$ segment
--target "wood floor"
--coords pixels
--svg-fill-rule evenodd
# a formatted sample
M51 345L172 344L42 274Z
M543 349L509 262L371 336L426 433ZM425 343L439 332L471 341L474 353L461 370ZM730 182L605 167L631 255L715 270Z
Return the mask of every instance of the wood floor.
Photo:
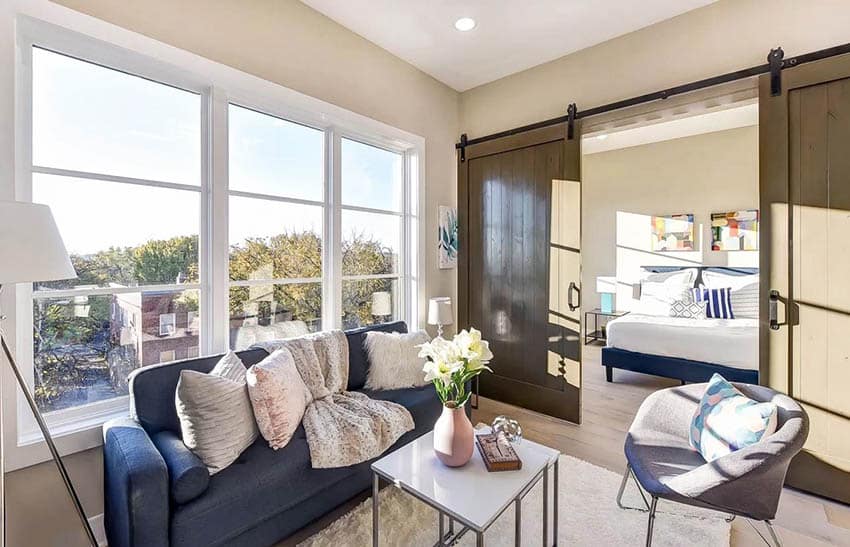
M639 405L647 395L658 389L679 384L675 381L624 371L614 371L614 383L605 383L604 370L599 363L600 347L585 347L583 368L582 411L582 422L580 426L529 411L525 409L482 398L478 410L473 411L473 423L482 422L489 423L496 415L507 414L521 423L525 437L559 449L564 453L609 469L619 474L624 470L623 442L626 432ZM850 507L791 490L786 489L782 497L778 514L774 523L785 547L807 546L816 547L831 545L850 546ZM293 546L319 531L363 501L369 494L364 494L304 529L277 547ZM764 547L764 543L750 525L743 519L736 519L732 526L731 545L735 547Z
M499 414L510 415L521 423L525 437L559 449L565 453L622 474L625 466L623 443L626 432L639 405L647 395L658 389L678 385L677 381L623 371L614 370L614 383L606 383L600 361L600 348L596 346L585 347L584 358L582 396L582 424L579 426L517 407L482 398L478 410L473 413L474 421L489 422ZM835 503L785 488L774 525L779 533L785 547L800 546L850 545L850 506ZM753 528L743 519L733 521L731 545L737 547L761 546L765 545Z

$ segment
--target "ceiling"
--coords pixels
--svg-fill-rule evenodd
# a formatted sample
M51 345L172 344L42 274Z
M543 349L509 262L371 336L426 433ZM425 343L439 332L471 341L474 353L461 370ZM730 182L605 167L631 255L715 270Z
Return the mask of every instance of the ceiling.
M306 4L460 92L608 40L711 3L715 0L395 0L301 0ZM473 17L478 24L473 30L462 33L453 27L459 17Z
M654 123L643 124L637 127L602 132L582 136L582 154L586 155L642 145L685 137L743 127L758 125L758 104L754 100L747 104L733 107L724 106L696 115L683 115L677 118L664 120Z

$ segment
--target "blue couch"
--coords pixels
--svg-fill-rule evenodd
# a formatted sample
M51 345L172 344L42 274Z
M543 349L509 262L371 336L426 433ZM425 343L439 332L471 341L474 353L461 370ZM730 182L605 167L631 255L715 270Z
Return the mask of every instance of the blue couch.
M211 477L202 463L182 442L179 423L175 408L175 391L181 370L211 371L220 355L140 368L130 376L131 417L111 421L104 425L105 526L110 547L256 546L271 545L285 538L369 488L371 484L370 462L336 469L312 469L303 426L286 447L274 452L261 436L231 466ZM394 401L407 407L415 420L415 429L404 435L390 450L397 448L431 430L441 411L441 405L432 386L374 392L364 389L368 362L363 343L367 330L407 332L405 323L397 322L347 331L350 357L349 391L361 391L374 398ZM238 352L246 367L259 362L268 354L263 349Z

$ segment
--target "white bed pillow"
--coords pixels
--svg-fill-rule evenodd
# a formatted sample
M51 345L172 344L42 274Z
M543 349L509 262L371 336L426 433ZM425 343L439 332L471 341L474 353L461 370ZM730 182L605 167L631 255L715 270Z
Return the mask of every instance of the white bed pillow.
M430 336L423 330L410 333L402 333L394 332L390 333L375 331L367 332L364 345L369 357L369 367L365 387L369 389L382 390L413 387L425 385L423 367L426 360L417 356L420 350L416 346L430 341Z
M681 284L693 287L698 273L696 268L684 268L684 269L667 272L653 273L645 272L641 279L642 282L671 283L669 284Z
M706 288L722 288L729 287L734 291L749 285L759 283L759 274L745 275L731 275L720 272L716 272L705 270L702 274L702 281Z
M644 315L663 316L671 316L671 306L677 301L687 301L692 300L689 286L685 285L649 282L644 282L641 286L641 294L640 299L634 307L632 312Z
M735 318L740 318L759 319L759 283L755 282L741 287L737 289L733 288L731 292L731 307Z

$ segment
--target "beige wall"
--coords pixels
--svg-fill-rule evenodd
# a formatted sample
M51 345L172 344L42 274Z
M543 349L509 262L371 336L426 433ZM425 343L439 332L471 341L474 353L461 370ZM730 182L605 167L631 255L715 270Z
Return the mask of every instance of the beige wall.
M596 290L596 276L618 276L617 309L631 309L631 284L639 280L641 265L685 265L695 264L758 267L758 251L711 251L710 213L758 208L758 127L749 126L583 156L582 189L583 224L582 229L582 265L583 309L590 309L600 305ZM650 216L693 212L695 224L695 248L693 252L652 252Z
M847 42L850 25L850 2L843 0L721 0L708 6L465 92L461 96L461 128L470 138L566 114L567 104L576 102L579 110L688 82L764 63L770 47L782 46L788 57Z
M295 0L241 0L223 1L195 0L154 0L119 2L112 0L60 0L60 4L117 25L426 138L425 225L427 245L423 267L426 285L420 297L420 309L424 314L426 297L437 295L456 296L456 270L437 270L436 255L437 206L456 204L456 170L453 144L459 132L458 93ZM85 545L76 518L53 465L48 462L10 473L7 477L8 545ZM69 465L89 516L103 512L101 450L97 448L69 456ZM13 78L6 68L15 66L10 52L0 68L3 114L11 119ZM13 162L12 131L0 133L0 168ZM0 198L12 196L11 167L0 174ZM1 9L4 56L13 23L5 7Z

